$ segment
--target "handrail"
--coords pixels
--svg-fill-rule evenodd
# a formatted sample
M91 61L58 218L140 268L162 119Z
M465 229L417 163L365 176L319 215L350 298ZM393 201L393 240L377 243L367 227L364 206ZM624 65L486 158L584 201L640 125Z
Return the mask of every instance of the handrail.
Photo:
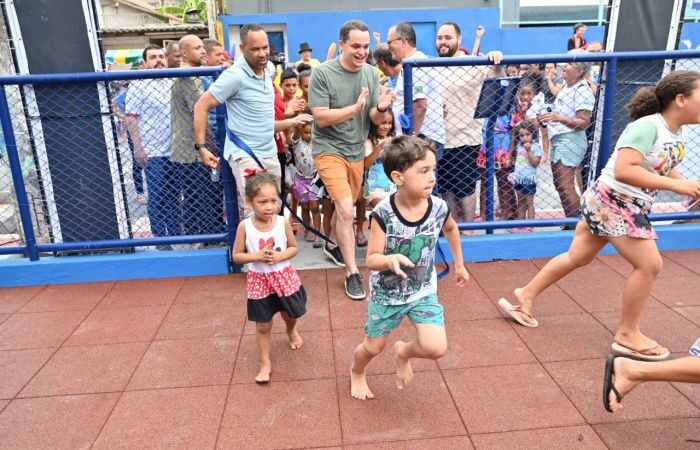
M609 61L613 59L620 61L641 61L665 59L679 59L700 58L700 50L676 50L672 51L621 52L600 52L594 53L582 52L548 55L530 55L504 56L501 65L539 62L537 63L562 62L594 62ZM424 59L407 59L402 62L404 69L408 66L417 67L443 67L473 65L493 65L492 61L485 56L468 56L466 57L432 58Z
M201 67L197 68L153 69L77 73L40 74L4 76L0 77L0 85L47 84L73 83L107 81L124 80L185 77L192 76L207 76L216 75L222 72L226 68L222 67Z

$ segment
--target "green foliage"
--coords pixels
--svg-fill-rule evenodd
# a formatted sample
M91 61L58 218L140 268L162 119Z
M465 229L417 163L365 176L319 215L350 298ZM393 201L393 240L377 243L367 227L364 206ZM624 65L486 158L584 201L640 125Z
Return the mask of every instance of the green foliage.
M162 13L174 15L180 17L185 23L185 15L187 10L195 9L198 11L199 21L206 24L208 20L207 13L207 5L206 1L200 0L179 0L179 6L165 6L156 9Z

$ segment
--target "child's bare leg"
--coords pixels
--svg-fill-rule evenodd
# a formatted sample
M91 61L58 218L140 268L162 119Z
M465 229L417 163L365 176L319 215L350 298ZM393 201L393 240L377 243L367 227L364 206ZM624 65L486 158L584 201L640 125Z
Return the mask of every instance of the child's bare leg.
M689 356L672 360L653 362L638 361L620 357L614 359L614 385L623 396L630 392L639 384L650 381L662 381L692 383L700 383L700 358ZM609 398L611 409L615 411L621 408L612 390Z
M321 216L318 201L312 200L314 201L309 201L309 208L311 213L312 221L312 225L314 229L320 232L321 230Z
M535 215L536 213L534 203L534 195L529 195L527 196L526 197L526 204L527 216L525 216L529 219L535 219Z
M414 324L417 331L417 337L409 342L397 341L394 345L397 359L397 387L401 389L408 385L413 377L410 358L438 359L444 354L447 349L447 340L444 326L429 324Z
M514 290L515 295L523 310L532 315L534 299L548 287L574 270L591 262L608 241L602 237L591 234L590 229L584 220L580 220L576 227L574 238L568 251L553 258L544 266L526 286ZM530 317L523 314L523 318L527 321L531 321Z
M351 368L351 393L352 397L362 400L375 397L367 385L366 374L366 368L372 358L381 353L386 345L387 337L373 338L369 337L365 337L364 341L355 348L354 355L353 364Z
M655 341L645 336L640 329L640 323L644 305L650 293L654 281L661 269L663 262L654 240L640 239L625 236L611 239L611 242L615 249L635 268L628 277L623 294L623 303L621 320L615 335L615 341L629 348L636 349L647 349L654 346ZM651 354L660 354L665 353L666 349L659 346L650 351Z
M270 379L271 370L270 349L270 337L272 326L272 321L267 322L256 322L256 339L259 355L260 366L258 375L255 377L255 381L259 383L267 383Z
M311 219L310 214L309 203L307 202L300 202L301 210L301 217L305 224L310 224ZM304 230L304 234L305 238L309 234L308 230Z
M294 189L290 189L291 195L291 202L290 207L291 211L295 214L298 214L298 201L296 197L296 195L294 195ZM292 226L292 228L296 230L297 225L297 221L295 217L291 215L290 219L290 223Z
M280 314L285 323L291 349L294 350L301 348L303 344L303 340L299 334L296 327L297 319L290 317L284 310Z

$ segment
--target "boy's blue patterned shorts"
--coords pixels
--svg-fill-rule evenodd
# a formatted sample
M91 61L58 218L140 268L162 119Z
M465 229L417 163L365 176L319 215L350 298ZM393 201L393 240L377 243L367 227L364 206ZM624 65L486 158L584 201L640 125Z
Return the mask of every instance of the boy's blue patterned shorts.
M397 328L406 315L413 324L427 324L444 326L444 310L442 305L438 303L437 295L432 294L417 300L406 304L398 305L386 305L378 304L370 300L368 302L367 322L365 328L366 337L375 338L379 338L387 335Z

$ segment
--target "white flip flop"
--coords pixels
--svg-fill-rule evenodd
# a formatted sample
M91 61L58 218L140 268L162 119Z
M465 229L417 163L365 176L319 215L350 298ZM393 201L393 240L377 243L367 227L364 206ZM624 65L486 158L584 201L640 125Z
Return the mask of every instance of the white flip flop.
M521 305L512 305L506 298L502 298L498 300L498 304L502 311L507 314L512 318L518 323L523 326L531 328L536 328L539 324L537 320L530 314L522 310ZM532 323L523 320L522 315L524 315L531 319L534 322Z

